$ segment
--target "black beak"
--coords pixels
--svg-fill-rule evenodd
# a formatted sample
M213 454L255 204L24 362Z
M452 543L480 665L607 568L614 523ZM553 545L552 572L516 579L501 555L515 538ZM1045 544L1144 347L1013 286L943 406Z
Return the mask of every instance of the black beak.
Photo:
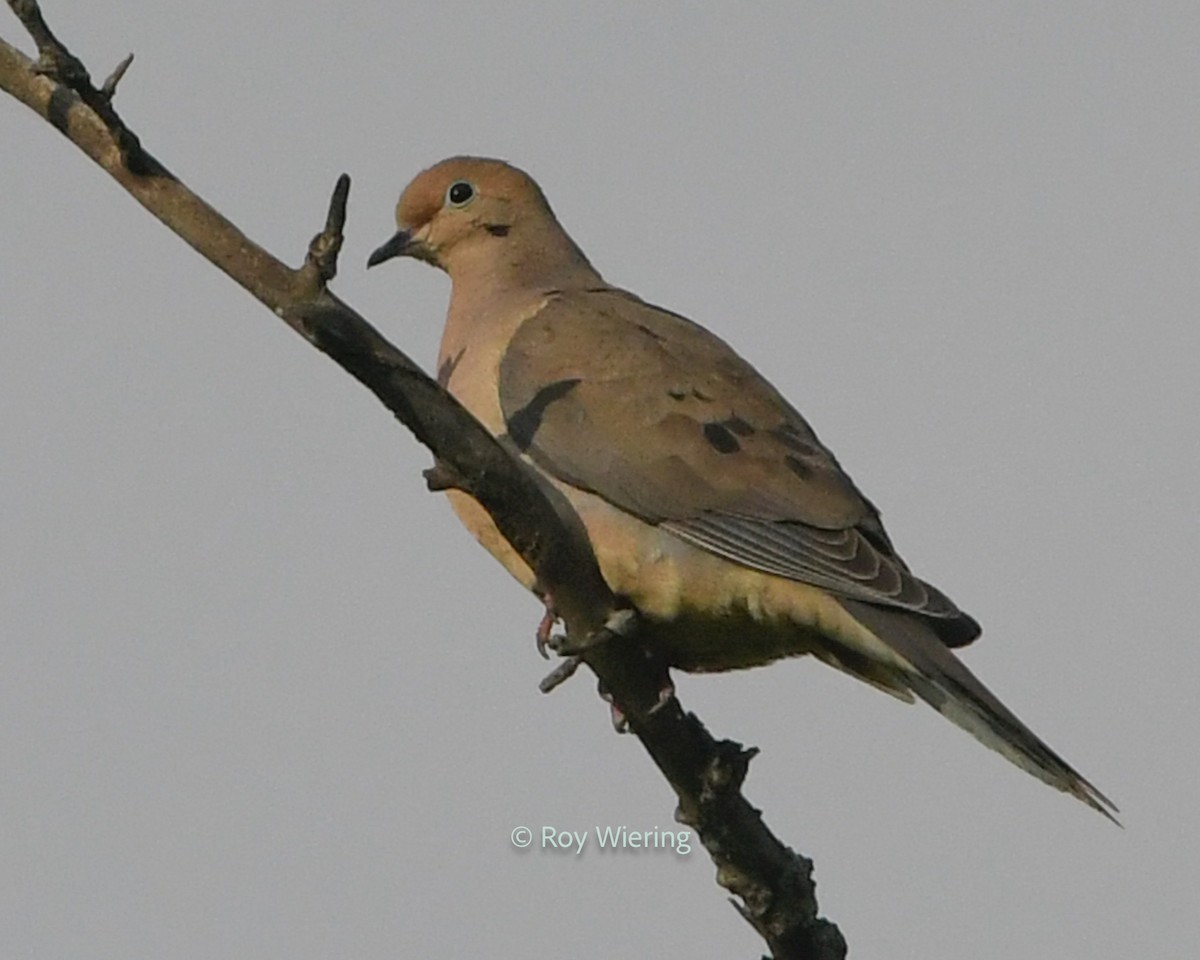
M367 262L367 267L369 268L396 257L405 255L412 241L412 235L410 231L400 230L372 253Z

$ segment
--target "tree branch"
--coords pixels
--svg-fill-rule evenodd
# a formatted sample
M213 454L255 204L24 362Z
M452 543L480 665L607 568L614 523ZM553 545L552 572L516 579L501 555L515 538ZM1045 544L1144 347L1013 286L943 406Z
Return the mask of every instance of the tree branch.
M562 495L491 434L419 367L326 288L336 273L350 181L344 174L337 182L324 230L313 238L304 265L294 270L263 250L178 180L144 149L112 105L116 87L132 58L126 58L98 90L84 66L54 37L34 0L8 0L39 48L36 64L0 39L0 86L62 132L165 225L369 389L434 455L438 464L428 476L431 488L458 487L477 499L537 575L539 590L565 624L566 635L557 646L568 657L543 686L548 689L565 679L582 662L592 669L679 798L677 819L693 828L717 865L717 882L739 898L738 911L759 931L778 960L842 960L847 948L836 926L818 917L811 861L793 852L772 835L740 790L755 750L712 738L696 716L685 712L667 685L666 669L639 643L636 614L621 605L604 583L582 525Z

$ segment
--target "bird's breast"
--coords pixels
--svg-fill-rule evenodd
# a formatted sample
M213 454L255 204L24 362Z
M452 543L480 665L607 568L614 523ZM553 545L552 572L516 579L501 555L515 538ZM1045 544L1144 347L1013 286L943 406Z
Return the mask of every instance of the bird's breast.
M614 593L626 598L641 613L648 640L671 665L690 671L717 671L754 666L784 657L822 651L833 638L855 647L870 640L836 600L821 589L747 568L686 543L666 532L616 508L595 495L555 481L580 516L607 584ZM502 535L484 509L468 495L452 490L448 499L465 528L527 589L533 590L536 579L530 568Z

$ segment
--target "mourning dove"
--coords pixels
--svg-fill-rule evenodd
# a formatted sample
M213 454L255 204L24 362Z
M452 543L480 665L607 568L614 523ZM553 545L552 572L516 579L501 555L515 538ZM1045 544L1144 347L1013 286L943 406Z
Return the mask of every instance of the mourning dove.
M641 614L645 639L669 664L686 671L721 671L806 653L911 703L914 694L1029 773L1111 817L1112 803L1012 714L950 651L977 638L980 626L940 591L914 576L894 549L877 512L786 399L726 343L699 325L606 283L558 222L539 186L526 173L498 160L454 156L420 173L404 191L395 210L399 231L369 257L369 267L399 255L426 261L449 274L453 287L438 362L438 381L495 435L505 440L564 494L583 522L605 581ZM535 576L474 499L453 490L448 495L463 524L527 589L536 590Z

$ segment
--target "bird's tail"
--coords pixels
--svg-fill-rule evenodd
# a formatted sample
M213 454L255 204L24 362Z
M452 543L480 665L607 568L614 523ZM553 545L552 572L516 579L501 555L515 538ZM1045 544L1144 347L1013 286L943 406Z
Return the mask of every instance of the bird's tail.
M1024 770L1046 783L1079 799L1115 823L1116 806L1038 737L995 697L945 646L928 627L910 614L903 614L856 601L842 600L843 606L907 665L903 681L909 689L944 716Z

